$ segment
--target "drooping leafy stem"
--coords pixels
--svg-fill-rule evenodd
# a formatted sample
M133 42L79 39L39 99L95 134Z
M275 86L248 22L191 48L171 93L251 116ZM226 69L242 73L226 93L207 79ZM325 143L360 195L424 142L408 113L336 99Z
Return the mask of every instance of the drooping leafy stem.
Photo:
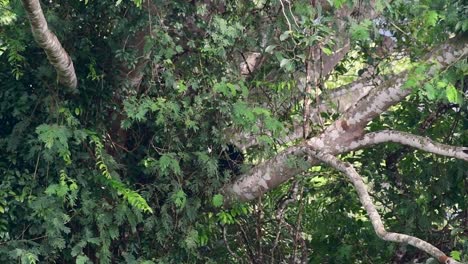
M104 178L106 183L113 189L117 191L119 195L122 195L125 200L131 205L136 208L144 212L154 213L152 209L148 204L146 200L137 192L129 188L122 182L112 177L112 172L106 164L103 157L104 151L104 145L96 134L89 132L90 143L95 145L95 152L96 166L99 170Z

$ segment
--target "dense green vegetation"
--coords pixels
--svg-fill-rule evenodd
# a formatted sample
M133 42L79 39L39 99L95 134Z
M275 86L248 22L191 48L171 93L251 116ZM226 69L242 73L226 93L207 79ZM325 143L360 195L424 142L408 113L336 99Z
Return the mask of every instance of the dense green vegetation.
M447 145L468 146L467 72L466 53L452 64L429 77L432 65L425 60L432 49L454 37L467 48L468 8L462 0L392 1L280 1L106 1L45 1L41 3L48 24L72 59L79 85L74 89L59 84L56 72L34 38L21 1L0 0L0 263L294 263L426 263L437 262L424 252L408 245L383 241L376 235L353 187L340 172L323 164L311 167L303 157L288 156L288 166L298 171L293 178L247 203L227 202L226 186L236 181L241 174L247 175L279 153L318 135L340 118L340 105L330 103L332 110L321 113L318 122L302 122L309 105L318 106L335 89L366 76L375 82L387 81L387 75L410 70L404 87L413 91L405 100L392 106L365 127L366 133L386 129L409 132ZM386 143L341 154L340 159L352 163L363 177L388 230L413 235L429 242L457 261L468 261L468 160L442 156L394 143ZM244 160L239 173L220 165L235 144L243 151ZM348 50L327 70L326 56L339 53L340 48ZM285 139L299 122L306 133L291 140ZM256 143L249 144L240 139L247 135Z

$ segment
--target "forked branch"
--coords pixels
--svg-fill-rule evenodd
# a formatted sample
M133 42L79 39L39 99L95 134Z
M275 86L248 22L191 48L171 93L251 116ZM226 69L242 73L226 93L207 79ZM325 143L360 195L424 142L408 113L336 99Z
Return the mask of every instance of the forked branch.
M416 237L404 234L390 232L386 231L380 216L374 205L368 192L367 188L360 175L356 171L351 164L341 161L334 156L330 154L309 150L309 154L325 163L342 172L343 172L352 183L358 193L359 199L366 211L369 217L375 232L382 239L386 241L402 243L407 243L429 254L435 258L441 263L450 264L462 264L457 261L447 256L440 250L431 244Z

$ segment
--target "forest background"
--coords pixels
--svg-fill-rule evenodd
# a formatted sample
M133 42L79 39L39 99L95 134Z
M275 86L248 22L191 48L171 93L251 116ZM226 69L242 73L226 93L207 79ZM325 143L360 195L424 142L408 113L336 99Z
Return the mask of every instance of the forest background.
M467 65L468 43L468 7L464 0L330 0L178 1L140 0L90 0L76 1L0 0L0 263L420 263L459 263L468 261L468 150Z

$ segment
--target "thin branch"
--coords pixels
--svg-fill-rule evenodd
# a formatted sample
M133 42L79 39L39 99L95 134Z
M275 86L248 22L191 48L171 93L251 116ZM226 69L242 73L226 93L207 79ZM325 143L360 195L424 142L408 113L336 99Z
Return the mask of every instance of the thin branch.
M284 214L286 207L287 206L291 203L295 201L296 201L299 188L299 181L295 180L292 185L289 191L288 192L289 197L288 197L281 201L277 207L276 216L275 216L278 222L279 222L276 237L273 246L271 250L272 258L272 263L274 263L274 254L280 238L282 225L286 225L287 223L284 218Z
M46 235L42 235L44 236L41 236L29 239L18 239L10 240L2 242L0 242L0 245L3 245L15 242L15 243L22 242L26 243L32 241L38 240L49 237Z
M354 186L358 194L360 201L367 213L377 236L386 241L402 243L407 243L429 254L437 259L440 263L451 264L462 264L447 256L440 250L431 244L416 237L404 234L390 232L386 231L380 216L368 193L367 188L360 175L356 171L351 164L341 161L331 154L317 152L310 149L309 153L314 157L329 165L345 174Z
M310 131L310 123L309 118L310 120L311 107L310 109L311 103L311 93L312 89L311 84L311 65L309 65L309 61L311 56L313 56L312 52L310 47L307 52L309 52L308 57L305 63L306 75L306 81L304 94L303 113L303 137L305 140L308 136ZM314 86L317 87L316 84L316 80L314 77Z
M225 244L228 251L234 258L235 259L240 259L238 255L233 251L229 245L229 243L227 239L226 231L226 227L224 224L223 229L223 239Z
M77 87L77 79L72 60L59 41L55 34L49 30L48 25L39 2L39 0L22 0L25 9L31 25L32 33L36 42L45 52L49 61L57 71L59 82L65 86L74 89Z
M360 139L350 143L350 148L353 149L365 147L371 145L388 142L398 143L409 146L436 154L455 158L463 160L468 161L468 147L458 147L439 143L432 140L426 137L414 135L414 134L398 131L386 130L377 132L369 133L365 135Z
M262 195L258 198L257 209L258 207L256 219L257 221L255 225L256 227L256 231L257 249L257 259L259 262L263 262L262 245L262 224L264 211L263 213Z
M288 2L289 11L292 17L294 22L298 29L299 27L300 29L300 27L297 22L296 18L293 12L292 13L291 2L292 1L286 0L287 4Z
M296 222L294 230L293 248L293 252L292 256L294 257L295 263L296 263L300 262L297 255L298 241L301 245L302 257L301 259L302 259L306 258L307 254L306 253L306 245L305 240L300 232L301 223L302 219L304 205L304 201L303 199L299 199L299 205L298 209ZM298 196L303 197L304 188L302 185ZM302 262L300 263L304 263L306 262Z
M242 237L244 241L246 249L247 249L246 252L249 257L250 261L250 263L257 263L254 252L252 251L252 247L250 242L249 241L246 231L244 229L242 224L238 222L236 222L237 225L241 231Z
M329 126L323 133L308 140L302 145L291 146L270 159L257 165L231 183L224 186L221 191L225 197L225 206L229 206L233 201L247 201L255 199L301 172L303 169L293 166L288 166L291 157L301 158L305 153L304 149L307 146L333 154L338 154L351 151L350 144L364 136L364 130L368 123L394 105L403 100L412 91L403 87L408 75L408 71L392 76L370 92L344 113L342 117ZM429 78L434 75L436 70L443 70L468 55L468 38L461 36L449 40L435 49L422 59L423 62L434 62L435 66L431 68L427 74ZM302 137L302 125L300 130L291 129L292 136ZM307 162L310 167L316 164L317 160L308 158ZM255 142L255 137L250 139Z
M282 1L283 0L280 0L280 2L282 9L283 14L286 20L288 25L289 31L293 31L292 30L291 24L286 14L284 5Z

